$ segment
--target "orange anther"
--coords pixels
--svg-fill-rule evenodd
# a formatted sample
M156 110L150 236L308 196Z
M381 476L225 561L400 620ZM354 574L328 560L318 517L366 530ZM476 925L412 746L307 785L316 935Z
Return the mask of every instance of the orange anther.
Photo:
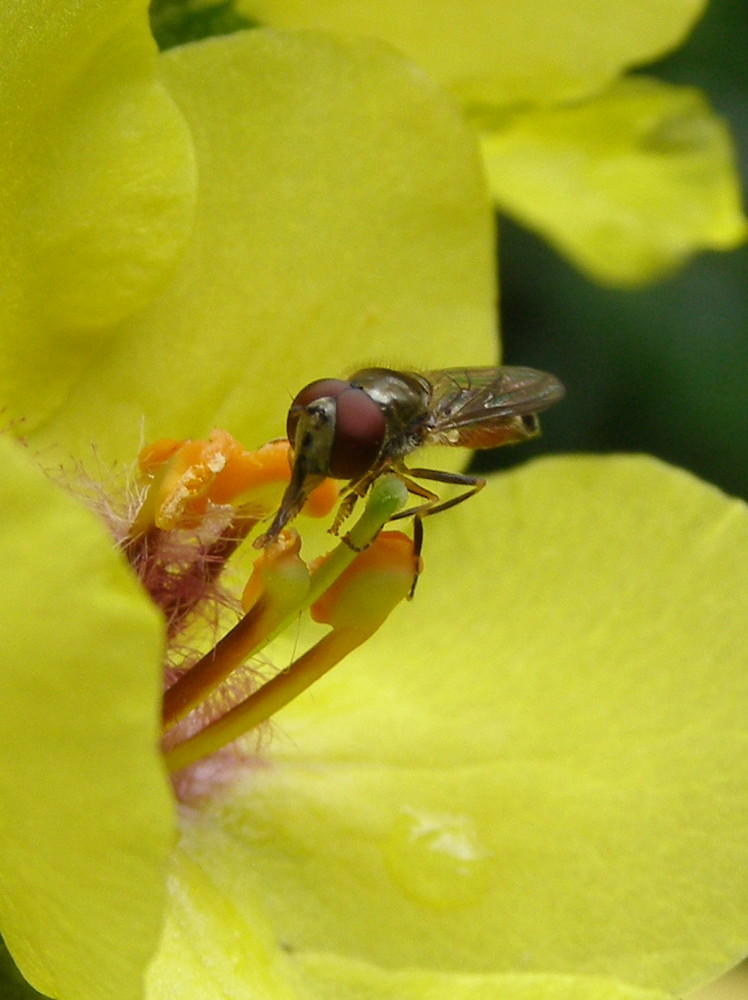
M184 442L177 439L165 438L146 445L140 452L138 456L138 464L142 473L153 476L157 469L171 458Z
M330 477L321 482L309 495L302 509L302 513L315 518L323 517L332 511L339 497L339 488L337 482Z
M162 530L192 526L205 512L209 502L219 505L232 505L241 509L243 516L258 519L267 515L278 503L282 490L289 481L291 465L289 442L285 439L273 440L255 451L249 451L225 430L217 428L205 439L190 440L164 439L145 446L139 454L139 468L151 481L147 509L152 522ZM308 516L321 517L329 513L337 500L338 488L334 481L328 479L312 492L303 510Z

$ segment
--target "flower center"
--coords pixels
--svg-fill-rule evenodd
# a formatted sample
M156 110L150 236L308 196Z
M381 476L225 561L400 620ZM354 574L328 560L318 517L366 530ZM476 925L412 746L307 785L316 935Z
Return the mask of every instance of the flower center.
M238 621L204 655L194 654L178 664L168 663L163 704L164 757L169 770L174 773L215 752L261 724L377 631L395 605L409 594L419 567L412 540L400 532L382 532L382 527L406 503L407 489L397 476L383 475L375 482L362 515L343 539L324 557L309 565L301 556L302 542L297 530L287 528L257 556L242 596ZM224 430L216 430L204 441L161 441L144 448L139 457L144 495L121 546L132 567L164 615L171 650L202 617L217 631L226 606L239 607L223 586L222 575L230 559L259 522L273 511L290 476L289 443L282 439L250 453ZM275 638L306 613L331 629L285 669L258 686L245 666ZM337 500L337 486L327 478L308 496L302 512L318 518L329 514Z

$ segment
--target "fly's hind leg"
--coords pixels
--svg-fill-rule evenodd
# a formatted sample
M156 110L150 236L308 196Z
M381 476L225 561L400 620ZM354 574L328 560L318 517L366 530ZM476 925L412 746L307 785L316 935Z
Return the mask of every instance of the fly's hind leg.
M414 520L414 532L413 537L416 568L412 585L408 596L409 600L413 598L421 569L421 554L423 542L423 518L453 507L479 492L485 485L485 479L465 474L425 469L407 469L408 476L398 472L410 493L423 498L423 503L396 513L391 520L412 516ZM466 487L465 491L457 496L443 501L432 491L411 480L410 476L419 479Z
M413 598L421 568L421 554L423 543L423 519L427 516L453 507L479 492L485 484L485 479L465 474L426 469L414 469L391 466L388 471L395 473L402 481L410 494L421 499L421 503L402 510L393 515L389 520L396 520L413 516L414 523L413 538L415 563L416 567L408 599ZM359 497L365 494L376 476L367 476L353 485L341 503L330 531L335 535L344 521L352 512ZM465 487L465 491L457 496L443 501L431 490L415 481L418 479ZM345 535L343 541L350 546L349 536Z
M485 486L486 480L472 475L419 468L414 470L409 468L406 475L398 472L411 494L425 498L425 503L395 513L391 520L412 516L422 518L453 507L479 492ZM446 484L466 487L465 491L457 496L443 501L432 491L412 481L409 477Z
M419 577L422 570L422 563L421 554L423 543L423 517L418 513L414 513L413 537L414 573L412 583L407 596L407 600L412 600L414 596Z

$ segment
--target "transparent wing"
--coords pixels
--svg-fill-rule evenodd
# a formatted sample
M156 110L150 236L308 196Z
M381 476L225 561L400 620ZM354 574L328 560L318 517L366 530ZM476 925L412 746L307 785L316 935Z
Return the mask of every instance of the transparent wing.
M491 368L444 369L423 373L431 386L429 432L425 443L443 443L478 448L492 447L508 440L507 431L516 422L514 418L533 416L563 398L564 386L552 375L529 368L504 366Z

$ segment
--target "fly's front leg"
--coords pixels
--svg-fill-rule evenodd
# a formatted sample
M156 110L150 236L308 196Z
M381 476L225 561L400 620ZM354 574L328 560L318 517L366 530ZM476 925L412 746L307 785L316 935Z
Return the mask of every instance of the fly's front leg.
M339 506L332 524L328 530L329 534L337 535L342 525L352 513L358 500L365 496L377 475L367 474L358 480L351 482L345 490L345 494Z
M332 524L328 530L332 535L337 535L341 526L344 522L352 513L359 498L356 493L350 493L344 497L339 506Z

